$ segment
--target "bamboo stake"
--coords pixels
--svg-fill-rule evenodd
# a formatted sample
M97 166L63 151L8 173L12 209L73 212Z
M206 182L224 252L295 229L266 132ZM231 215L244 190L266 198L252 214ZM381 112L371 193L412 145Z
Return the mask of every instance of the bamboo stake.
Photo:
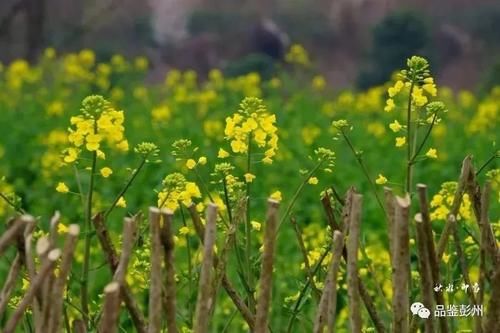
M319 304L314 325L313 332L316 333L323 333L326 326L328 331L333 331L335 320L337 288L337 277L340 264L340 260L342 255L342 250L344 246L343 237L342 233L338 231L334 231L332 249L332 256L323 291Z
M163 223L161 230L161 240L164 252L164 262L166 273L166 277L165 281L166 287L164 299L167 328L169 333L177 333L176 316L176 284L175 277L174 254L174 240L172 227L173 225L173 211L166 209L161 209L160 213Z
M361 215L362 195L358 194L353 194L352 196L351 207L349 217L349 234L347 240L347 279L349 302L349 312L350 330L354 333L360 333L362 328L361 323L362 323L360 307L359 278L357 265L359 245Z
M256 311L256 320L255 333L263 333L267 332L268 316L270 306L272 287L272 278L274 255L274 251L276 238L277 218L277 214L279 206L279 202L272 199L268 199L268 207L266 219L266 223L264 236L263 247L262 263L259 286L259 296Z
M207 287L212 284L212 268L214 264L214 247L216 239L216 230L217 208L216 204L210 203L207 208L206 215L206 220L204 241L203 258L200 275L199 286L195 315L194 325L193 329L194 333L203 333L208 332L209 321L209 312L213 301L213 295L211 295L211 288Z
M21 255L18 252L12 263L6 279L2 289L0 293L0 318L6 309L11 295L14 289L21 269L22 263Z
M428 309L434 309L433 294L433 281L429 259L429 251L427 248L428 242L426 238L425 228L421 213L415 215L416 235L418 254L418 260L421 279L420 280L424 306ZM425 333L434 333L434 320L432 316L424 321L425 329ZM417 318L413 316L413 321L417 322Z
M162 248L160 234L160 210L155 207L150 207L149 210L150 234L151 238L151 259L149 298L149 310L148 333L159 333L161 328L161 320L162 306L161 302L162 298L162 271L161 267L162 257Z
M118 327L118 323L120 302L120 282L114 281L107 285L104 289L104 308L102 317L100 321L98 332L103 333L113 333L117 332Z
M25 227L25 222L21 219L15 219L12 223L12 224L0 237L0 255L1 257L3 253L10 244L15 241L16 237L21 230Z
M104 253L112 273L115 273L119 263L117 254L104 223L103 214L99 212L92 220L98 238L102 249ZM140 333L146 333L147 330L144 317L138 306L136 301L126 281L122 287L121 285L121 293L126 306L136 329Z
M48 332L55 333L59 332L59 327L60 325L63 307L63 298L64 290L71 267L74 253L78 239L78 236L80 232L80 227L76 224L71 224L68 228L68 232L62 253L62 257L58 276L55 281L51 295L49 319L47 327L48 328Z
M409 292L408 279L410 272L409 265L410 261L409 254L409 230L408 226L409 216L410 199L408 194L403 198L396 196L395 207L395 223L394 227L395 231L394 235L395 239L393 282L393 333L407 333L409 328L408 325Z
M54 267L61 254L61 250L55 249L49 252L47 256L47 260L43 262L42 266L39 272L35 278L30 285L29 288L18 305L18 306L4 328L4 333L14 333L17 325L20 320L24 314L27 308L32 301L34 297L36 292L42 285L47 275Z
M433 282L433 286L440 284L440 276L439 265L437 259L436 250L434 240L434 236L430 219L429 205L428 203L427 186L423 184L417 184L417 190L419 198L420 210L425 236L427 256L430 266ZM439 324L441 332L446 333L448 332L448 325L445 317L439 317ZM435 303L444 305L445 302L443 294L439 292L434 292Z
M241 314L251 330L253 329L255 324L253 315L229 279L225 271L222 280L222 285L226 292L233 302L235 306ZM198 237L203 244L204 240L204 236L205 231L198 213L196 210L196 205L192 204L188 208ZM216 265L218 257L214 254L214 265Z

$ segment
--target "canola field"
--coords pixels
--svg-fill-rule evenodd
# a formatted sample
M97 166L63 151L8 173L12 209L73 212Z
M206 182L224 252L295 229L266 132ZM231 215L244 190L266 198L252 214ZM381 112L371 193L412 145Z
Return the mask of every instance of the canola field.
M29 213L39 221L34 233L35 240L48 233L53 212L60 211L61 219L56 231L64 238L70 224L79 224L81 231L64 297L64 318L67 324L80 317L88 318L89 330L94 330L99 320L103 289L111 278L91 222L93 215L102 211L114 244L120 245L123 217L147 212L150 205L174 211L175 262L177 291L177 323L179 332L191 332L203 252L187 207L194 205L201 216L211 201L218 207L216 254L222 249L232 221L237 219L234 244L227 256L226 272L251 310L255 308L268 197L280 203L269 325L273 332L310 332L331 257L323 252L331 246L331 230L320 199L326 195L331 199L335 217L341 219L341 200L350 186L363 195L358 273L375 302L379 316L387 323L391 321L391 299L393 291L384 206L384 186L401 196L407 191L414 202L410 222L417 211L416 183L428 185L432 225L437 236L442 232L452 205L464 157L471 154L479 183L490 182L492 190L489 216L497 244L499 235L500 171L498 161L500 86L483 95L468 91L453 91L437 83L426 60L416 55L384 85L361 91L331 87L315 68L305 49L294 44L274 76L267 81L255 73L228 78L218 68L211 71L205 79L193 71L170 70L162 83L148 83L149 61L141 56L130 60L118 54L107 60L98 60L92 50L60 55L48 48L36 65L20 59L0 66L0 218L0 230L6 230L9 217ZM146 314L150 281L150 241L147 221L142 222L126 278L139 305ZM456 219L465 257L470 262L470 282L480 281L476 224L472 199L465 193ZM244 332L249 326L223 291L218 293L210 324L213 332ZM445 248L441 273L444 281L458 286L464 281L454 245ZM346 277L339 276L336 322L337 332L350 332ZM420 293L414 230L410 232L411 270L409 299ZM23 271L22 278L16 286L5 313L13 312L31 282ZM473 329L473 318L450 318L451 332ZM8 251L0 259L0 282L5 280L14 255ZM135 331L129 315L124 309L118 322L122 332ZM444 295L447 302L464 303L468 296L461 290ZM376 331L364 307L361 311L364 332ZM29 309L21 325L28 330L31 316ZM484 305L489 298L490 289L485 289Z

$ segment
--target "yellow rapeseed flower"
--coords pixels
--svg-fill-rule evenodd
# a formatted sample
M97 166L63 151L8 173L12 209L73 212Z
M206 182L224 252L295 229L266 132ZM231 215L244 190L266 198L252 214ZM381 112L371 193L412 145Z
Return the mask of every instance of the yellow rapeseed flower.
M67 185L63 182L59 182L57 186L56 187L56 191L60 193L68 193L69 191L69 189Z
M396 120L394 122L389 124L389 128L394 132L396 133L400 131L402 129L402 125Z
M261 223L257 221L253 221L255 220L251 221L251 225L254 230L259 231L261 230Z
M196 162L194 159L188 159L186 162L186 167L191 170L192 169L196 166L197 163Z
M395 106L394 100L392 98L388 98L386 102L386 106L384 107L384 111L387 112L392 112L390 111L394 110Z
M438 157L437 154L437 150L434 148L430 148L425 155L429 158L436 159Z
M120 207L125 208L127 205L126 201L123 196L121 196L116 204L117 207Z
M308 184L315 185L319 184L318 183L318 178L316 177L310 177L308 180Z
M229 153L223 149L221 147L218 152L218 158L227 158L229 155Z
M397 147L401 147L405 145L406 143L406 137L396 137L395 142L396 140L395 146Z
M388 180L387 179L386 177L381 174L380 173L375 181L376 184L381 185L386 184Z
M270 196L270 198L275 200L278 201L282 201L282 195L280 191L277 191L273 192Z
M103 176L101 177L107 178L113 173L112 169L108 167L105 167L100 169L100 174Z
M253 182L253 181L256 177L256 176L250 173L245 173L244 177L246 182L249 183Z

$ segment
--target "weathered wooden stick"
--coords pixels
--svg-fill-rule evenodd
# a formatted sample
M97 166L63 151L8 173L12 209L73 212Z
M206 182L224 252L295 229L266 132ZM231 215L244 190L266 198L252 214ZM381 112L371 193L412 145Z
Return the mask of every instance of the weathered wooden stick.
M373 323L375 328L378 333L385 333L386 329L384 324L378 313L376 308L372 296L368 292L365 287L363 281L359 278L359 291L361 298L363 301L366 309ZM356 193L352 187L347 191L345 200L337 200L343 205L342 214L342 224L343 230L339 230L345 235L348 230L349 218L351 203L351 198L353 193ZM347 263L347 253L345 245L342 254Z
M389 187L384 187L384 193L386 210L388 226L389 250L390 257L391 261L391 266L393 269L394 247L394 230L395 208L395 198L392 189L388 188Z
M423 184L418 184L417 189L420 206L420 212L425 233L426 249L428 253L427 257L429 262L434 286L438 285L440 282L440 276L439 265L437 259L436 250L434 240L434 236L431 223L427 191L427 186ZM445 316L439 317L439 325L442 333L448 333L448 326L446 318ZM443 293L435 291L434 296L436 304L444 305L445 303Z
M489 208L489 199L487 198L483 200L484 191L482 191L476 179L474 169L471 168L467 184L467 192L472 202L472 207L478 224L481 231L485 233L484 238L485 241L482 246L486 253L489 255L495 266L500 266L500 253L494 233L489 222L484 224L484 229L481 221L483 215L487 220L487 213ZM488 206L484 207L482 203L484 201Z
M216 239L216 230L217 208L216 204L210 203L207 208L206 215L206 219L203 254L203 258L200 275L198 292L193 331L196 333L203 333L208 332L209 320L209 314L211 306L214 301L210 286L212 282L212 268L214 265L214 247Z
M440 262L445 249L449 238L453 231L452 224L455 222L451 220L456 218L457 214L459 213L459 209L461 205L464 192L466 188L471 169L472 169L472 160L471 156L467 156L464 160L462 164L461 173L457 185L449 215L444 227L440 238L438 243L437 252L437 262ZM454 218L450 218L451 215Z
M12 292L14 288L21 269L22 263L21 255L18 252L12 263L6 279L2 289L0 293L0 318L6 309Z
M331 290L331 294L329 297L329 302L327 312L327 325L329 333L333 333L335 326L336 309L337 297L337 281L341 258L344 246L344 235L340 232L334 232L334 238L332 264L332 283L333 287ZM360 288L362 285L360 280L360 282ZM360 292L361 294L361 287Z
M124 222L122 234L122 249L119 262L116 270L113 277L113 280L119 283L120 286L124 285L125 280L128 266L132 252L135 241L137 229L137 222L135 217L133 218L124 218Z
M51 333L55 333L59 332L59 328L61 321L63 306L63 300L64 290L71 267L80 229L79 225L75 224L71 224L68 228L68 232L62 253L62 255L59 273L54 283L51 295L49 319L47 326L47 332Z
M49 252L47 256L47 260L43 262L42 266L39 272L35 278L30 285L27 291L21 300L16 309L8 321L4 329L4 333L14 333L17 325L20 320L24 314L27 308L32 301L34 297L37 290L42 286L43 282L47 275L54 267L61 254L61 250L55 249Z
M455 222L452 232L457 256L462 273L462 277L466 285L472 286L469 274L469 269L467 263L461 243L458 231L458 227ZM471 304L475 305L477 302L474 294L471 287L467 289L467 294L469 298Z
M424 306L428 309L434 309L433 294L433 287L434 289L432 274L429 259L428 261L429 252L427 248L428 242L426 238L427 237L421 213L415 215L416 235L418 255L418 260L421 279L420 280L423 299L422 299ZM425 333L434 333L434 322L433 315L424 321L425 329ZM418 319L415 315L413 319L416 323Z
M360 237L361 207L362 209L362 195L358 194L353 194L352 196L351 207L349 217L349 232L347 240L347 276L349 312L350 331L354 333L360 333L362 328L362 321L360 307L359 279L357 266Z
M328 191L325 191L325 193L322 197L321 200L327 219L328 225L332 228L332 234L334 230L339 230L342 228L341 227L336 220L335 215L333 209L331 205L330 198Z
M235 235L238 223L237 218L233 218L232 224L230 224L228 229L225 231L226 236L222 250L219 257L214 256L214 263L218 259L215 269L215 278L212 287L214 298L216 300L223 278L225 274L228 261L229 254L235 241ZM213 301L210 311L211 316L214 312L216 303Z
M81 319L75 319L72 324L72 332L75 333L87 333L86 325L84 321Z
M162 260L162 248L160 232L160 210L155 207L150 207L149 210L150 234L151 240L150 283L149 292L149 308L148 333L159 333L161 329L162 299L162 270L161 266Z
M488 275L486 264L486 257L488 242L488 228L490 227L489 222L488 216L489 204L489 200L491 185L489 182L486 182L483 188L481 195L481 204L479 225L480 231L480 261L479 268L480 272L479 277L479 292L478 297L477 304L483 304L484 298L485 279ZM480 317L479 320L475 320L475 329L478 333L482 333L482 322Z
M50 318L50 314L52 307L52 293L55 276L54 272L51 272L47 277L44 282L41 290L43 302L42 303L42 316L43 320L37 324L42 324L41 328L39 325L37 332L44 328L48 328L50 324L49 322ZM49 250L53 249L57 246L58 232L58 226L60 222L61 215L57 210L52 217L49 223L49 232L48 236L49 244Z
M279 206L279 202L272 199L268 199L268 207L266 219L266 223L264 236L262 262L259 284L259 296L256 311L256 320L255 333L263 333L267 332L268 316L270 306L272 287L272 276L274 257L274 252L276 236L277 220L277 215Z
M248 307L232 284L225 272L222 278L222 285L226 292L233 302L233 303L240 313L248 325L250 329L254 329L254 317ZM201 242L203 243L205 230L198 213L196 210L196 205L193 204L188 207L193 223L196 232ZM214 255L214 265L217 265L218 259L216 255Z
M332 249L332 257L321 297L317 311L313 329L313 333L323 333L326 326L328 331L333 326L335 321L336 295L336 283L343 246L344 246L342 233L338 231L334 231Z
M57 243L58 231L58 226L60 222L60 218L61 216L59 211L56 211L52 217L50 221L49 228L49 238L51 245L51 247L55 247Z
M168 209L162 209L160 211L163 224L161 228L161 241L163 246L164 254L165 277L166 287L164 295L165 314L167 325L168 333L177 333L176 314L176 284L175 277L174 254L174 233L172 229L173 227L173 212Z
M493 332L499 332L500 330L500 275L500 269L497 265L491 279L491 295L490 299L488 303L488 311L484 319L483 331L488 333Z
M392 301L393 307L393 333L407 333L409 329L408 323L409 317L409 289L408 280L410 272L409 243L409 214L410 200L408 194L404 198L396 196L395 207L395 215L394 236L395 240L394 257L393 286L393 297Z
M17 219L13 220L12 224L0 237L0 256L1 256L8 246L16 240L16 236L22 231L25 226L24 220L20 219Z
M104 289L104 307L103 314L100 321L98 332L101 333L113 333L117 332L118 324L119 313L120 303L120 282L114 281L107 285Z
M103 250L109 266L112 273L115 273L119 263L117 254L104 223L103 214L99 213L92 219L102 250ZM121 294L136 329L140 333L146 333L147 330L144 317L138 306L138 305L127 283L121 286Z
M447 217L447 221L443 230L437 246L437 251L436 255L437 259L437 262L440 263L444 254L445 253L448 241L450 235L452 235L456 225L456 215L450 214Z

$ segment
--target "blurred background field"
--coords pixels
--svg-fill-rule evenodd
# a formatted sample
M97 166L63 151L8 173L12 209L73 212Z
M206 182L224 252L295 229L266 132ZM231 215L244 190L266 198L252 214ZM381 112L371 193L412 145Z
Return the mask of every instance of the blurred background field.
M118 233L122 217L156 204L163 177L173 172L182 172L189 181L197 181L197 175L171 155L173 141L188 138L198 149L192 158L206 157L208 163L195 167L203 179L210 179L220 148L231 151L223 135L227 118L237 111L241 100L247 96L260 97L277 120L279 149L272 165L255 164L251 207L255 221L263 222L267 197L279 190L284 203L289 202L304 176L300 171L314 166L314 151L322 146L336 153L335 167L317 174L318 184L307 184L292 212L302 226L312 262L319 260L317 250L326 246L326 222L319 201L321 192L332 185L342 194L352 185L365 195L361 238L367 254L362 263L370 263L376 275L366 281L372 291L380 284L388 294L390 270L386 257L387 236L382 211L370 193L370 184L356 165L355 157L343 141L336 140L331 121L345 118L353 126L350 135L355 148L361 152L372 180L383 174L398 194L403 192L406 150L395 147L396 134L388 125L398 119L403 124L404 108L384 113L388 89L397 79L394 73L405 66L406 58L416 53L428 58L439 92L432 99L444 101L447 111L433 131L428 146L437 149L437 158L419 162L414 181L427 183L431 195L438 193L444 182L457 180L463 158L471 153L478 168L498 151L500 100L500 7L497 1L314 1L246 1L239 3L221 0L193 1L23 1L5 0L0 3L0 183L0 192L10 195L25 210L39 217L45 227L54 211L60 209L64 224L82 221L81 196L56 192L57 183L64 182L72 192L78 192L74 168L62 162L63 150L69 146L67 131L71 117L79 114L83 97L100 93L125 114L125 133L130 150L112 151L98 167L111 167L113 174L96 179L95 211L108 207L140 160L132 148L146 140L159 146L161 163L147 166L124 197L127 204L112 213L110 227ZM277 286L273 292L272 326L285 327L303 281L302 258L288 224L281 232L276 264ZM179 242L179 290L188 300L179 315L188 324L193 302L185 275L186 242ZM148 278L147 253L138 252L131 278L138 294L144 296ZM214 327L222 328L233 309L225 297L214 315ZM91 290L97 295L106 283L107 270L99 267L92 271ZM305 302L295 331L307 331L314 304ZM491 216L498 221L498 171L487 175L497 181ZM14 210L0 200L0 217L5 220ZM216 197L221 197L219 186L208 182L208 190ZM475 223L469 207L463 213L464 223ZM479 177L483 182L488 171L498 168L498 158ZM244 170L246 161L237 157L233 160L239 171ZM433 224L439 232L443 222L437 213ZM93 251L94 264L99 265L100 254L96 246ZM235 317L233 331L243 327L241 318ZM257 233L254 253L257 257L261 234ZM457 321L457 328L468 328L470 323ZM347 320L345 306L339 320ZM7 269L0 264L0 278ZM360 271L362 278L373 272ZM178 237L182 226L177 218ZM200 202L209 201L205 192ZM391 319L387 310L383 319ZM85 189L87 178L81 180Z

